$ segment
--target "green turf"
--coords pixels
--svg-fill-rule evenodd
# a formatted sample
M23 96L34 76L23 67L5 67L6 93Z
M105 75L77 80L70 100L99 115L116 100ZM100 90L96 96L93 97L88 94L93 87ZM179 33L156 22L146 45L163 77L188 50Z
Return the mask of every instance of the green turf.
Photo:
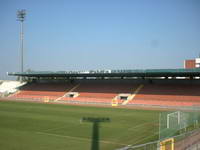
M85 117L109 117L112 121L108 123L100 123L100 150L111 150L122 147L125 145L139 144L155 140L158 138L158 121L159 111L150 111L115 108L106 108L79 106L73 106L54 104L24 103L26 102L10 102L0 101L0 150L71 150L89 150L91 145L92 125L91 123L80 123L80 118Z

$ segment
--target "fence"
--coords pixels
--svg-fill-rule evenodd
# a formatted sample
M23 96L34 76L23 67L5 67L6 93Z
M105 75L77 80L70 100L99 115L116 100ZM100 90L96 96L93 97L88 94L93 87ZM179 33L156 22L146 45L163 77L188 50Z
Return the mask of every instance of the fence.
M185 133L166 139L162 141L159 140L157 141L147 143L134 146L132 146L130 145L116 150L200 150L200 130L199 128L192 131L189 131Z
M157 141L147 143L139 145L134 146L130 146L130 145L117 150L200 150L200 112L195 109L195 111L189 112L175 111L177 112L164 112L160 113L159 122L159 140Z

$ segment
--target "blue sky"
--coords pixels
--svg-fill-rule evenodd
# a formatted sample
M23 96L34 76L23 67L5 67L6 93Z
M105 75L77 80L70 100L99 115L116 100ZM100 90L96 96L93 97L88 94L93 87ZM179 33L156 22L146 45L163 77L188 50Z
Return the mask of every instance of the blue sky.
M0 0L0 34L0 79L7 79L6 72L20 71L19 30L19 22L16 21L16 11L19 9L26 9L27 13L25 24L25 69L58 71L63 70L79 70L102 69L135 69L158 68L182 68L184 59L192 59L198 56L200 52L200 0L98 0L6 0Z

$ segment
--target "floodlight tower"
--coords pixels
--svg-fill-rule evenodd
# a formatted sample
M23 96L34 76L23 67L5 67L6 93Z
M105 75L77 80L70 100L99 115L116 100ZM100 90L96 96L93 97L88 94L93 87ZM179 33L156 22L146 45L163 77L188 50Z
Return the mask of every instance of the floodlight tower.
M26 14L26 10L22 9L23 10L18 10L17 13L17 21L20 21L20 42L21 56L21 72L25 71L24 70L24 55L23 57L24 53L23 55L24 51L24 32L23 25L24 27L23 23L25 19Z
M81 119L81 123L82 121L85 122L89 122L93 123L93 128L92 139L91 150L99 150L99 123L104 122L110 122L110 118L98 118L88 117L84 117Z

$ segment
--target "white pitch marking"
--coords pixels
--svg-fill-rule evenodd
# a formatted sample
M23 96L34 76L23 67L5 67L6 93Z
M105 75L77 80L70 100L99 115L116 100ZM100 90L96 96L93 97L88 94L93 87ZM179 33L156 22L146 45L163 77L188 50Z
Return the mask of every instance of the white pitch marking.
M66 128L66 126L61 126L63 127L51 128L43 130L44 131L53 131L54 130Z
M41 132L36 132L37 134L41 134L46 135L59 137L68 138L77 140L88 141L89 141L90 143L91 139L87 138L76 137L63 135L49 133ZM102 143L111 144L117 145L115 144L125 146L129 144L120 143L110 142L112 141L98 140Z
M155 121L153 122L148 122L141 124L128 128L128 130L133 130L140 127L145 125L148 124L155 123Z

